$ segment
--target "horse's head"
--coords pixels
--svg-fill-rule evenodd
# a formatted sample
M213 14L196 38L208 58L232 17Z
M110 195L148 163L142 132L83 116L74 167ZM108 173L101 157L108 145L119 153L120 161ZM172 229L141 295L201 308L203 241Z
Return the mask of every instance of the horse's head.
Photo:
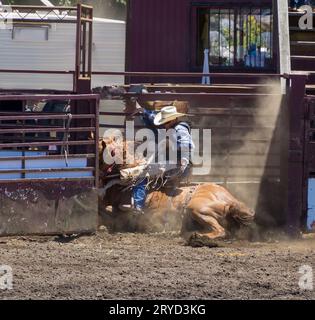
M230 206L230 211L234 219L238 221L240 224L247 225L251 224L254 220L255 216L255 212L244 204L245 203L238 202L240 203L234 203L234 204Z
M112 136L103 137L99 142L99 154L100 170L103 177L110 175L114 175L119 173L121 169L130 168L143 164L145 160L141 157L136 155L133 157L131 156L132 152L131 148L134 148L134 144L130 142L124 140L119 136L112 135Z
M99 142L99 158L100 170L103 177L119 172L119 166L123 161L123 154L121 142L114 136L109 137L103 137ZM121 159L120 161L117 159Z

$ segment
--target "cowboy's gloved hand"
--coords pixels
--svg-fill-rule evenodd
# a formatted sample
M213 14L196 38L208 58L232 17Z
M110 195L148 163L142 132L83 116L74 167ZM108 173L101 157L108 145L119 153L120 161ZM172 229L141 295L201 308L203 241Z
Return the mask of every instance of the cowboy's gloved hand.
M143 110L143 106L142 108L141 105L137 102L139 101L134 102L136 103L136 108L137 112L138 112L142 113L144 109Z
M180 168L181 172L184 172L186 169L189 163L189 160L185 158L182 158L181 161L181 166Z

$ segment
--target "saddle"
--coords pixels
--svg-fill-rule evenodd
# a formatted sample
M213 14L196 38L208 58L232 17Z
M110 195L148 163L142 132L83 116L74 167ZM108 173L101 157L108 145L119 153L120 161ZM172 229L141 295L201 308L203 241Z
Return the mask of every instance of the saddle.
M146 178L148 187L155 189L159 189L166 186L169 181L174 181L180 174L179 169L173 165L162 166L159 164L154 164L149 163L141 165L135 167L122 169L120 171L120 179L123 185L129 186L131 188Z

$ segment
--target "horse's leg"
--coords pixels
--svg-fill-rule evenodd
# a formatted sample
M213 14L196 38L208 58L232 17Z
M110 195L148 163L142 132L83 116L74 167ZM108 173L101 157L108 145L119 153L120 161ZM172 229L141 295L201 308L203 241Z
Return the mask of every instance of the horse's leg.
M210 239L224 238L226 234L225 230L219 223L216 217L217 215L213 209L213 208L208 207L210 208L205 208L201 210L193 210L192 213L192 218L202 225L203 226L207 227L207 229L211 228L211 232L200 234L199 235L208 237Z

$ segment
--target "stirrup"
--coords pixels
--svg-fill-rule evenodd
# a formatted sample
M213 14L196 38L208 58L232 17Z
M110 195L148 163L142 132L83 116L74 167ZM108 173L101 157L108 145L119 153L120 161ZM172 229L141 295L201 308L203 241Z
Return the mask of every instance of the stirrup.
M145 214L144 210L141 208L134 207L132 212L135 214L140 216Z
M130 204L120 204L118 207L120 208L118 209L124 212L129 212L133 210L135 208Z

